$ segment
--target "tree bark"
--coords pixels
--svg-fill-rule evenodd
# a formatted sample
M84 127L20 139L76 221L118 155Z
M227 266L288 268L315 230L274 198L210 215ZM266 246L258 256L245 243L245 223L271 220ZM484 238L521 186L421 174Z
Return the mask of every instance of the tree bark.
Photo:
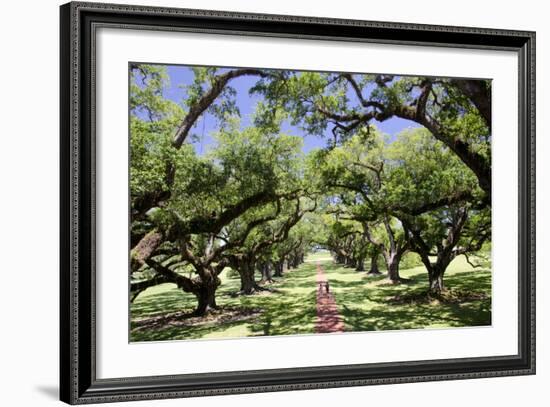
M429 272L429 289L430 293L439 295L444 290L443 275L444 274L443 270L437 267L433 267Z
M395 284L399 283L403 280L399 274L399 264L402 257L409 248L409 241L403 236L400 238L396 238L395 234L391 226L389 217L385 215L383 223L385 227L388 240L388 245L374 239L370 232L368 224L363 224L365 235L371 244L373 244L383 256L388 274L388 279Z
M241 293L247 295L253 294L257 290L258 286L255 280L254 273L255 275L255 267L254 262L246 260L241 262L238 269L241 279Z
M240 290L238 294L247 295L251 295L257 292L263 290L257 283L255 279L255 273L256 261L252 258L248 256L241 255L230 258L230 264L233 269L239 273L241 284Z
M295 269L299 267L300 263L300 258L297 256L295 256L293 262L293 268Z
M203 282L195 292L198 302L197 308L193 313L198 316L203 316L207 314L213 310L218 309L216 302L215 295L217 288L219 284L219 279L216 278L210 281Z
M455 249L459 242L464 226L468 218L468 211L467 207L460 207L452 217L452 222L447 225L447 232L441 242L436 244L436 261L432 262L430 259L433 244L425 242L419 230L413 228L409 222L405 219L401 220L411 234L411 238L412 250L418 253L428 273L429 283L428 292L438 296L445 288L443 281L443 277L446 270L449 265L460 252ZM480 246L475 248L479 250L484 239L478 242ZM480 233L479 230L475 233Z
M386 263L388 274L388 278L391 282L395 284L400 283L402 279L399 274L399 265L402 255L403 254L398 252L394 252L386 256Z
M297 266L297 260L295 254L290 254L288 258L287 263L288 269L295 269Z
M484 119L487 125L491 130L491 94L490 90L486 85L484 81L459 79L461 80L451 80L451 83L455 86L472 101Z
M196 264L195 267L199 276L193 280L193 287L190 288L197 298L198 302L197 307L193 314L197 316L206 316L209 312L218 308L215 297L217 289L221 283L221 282L215 270L210 266ZM188 286L181 287L184 291L188 291Z
M456 257L451 250L444 250L446 251L439 252L435 263L430 262L428 256L420 256L428 272L429 282L429 293L436 295L440 295L445 289L443 280L444 274L447 268L452 261Z
M379 271L378 264L378 259L379 255L378 253L371 256L370 269L368 273L366 274L373 275L379 275L382 273Z
M276 277L282 277L283 275L284 263L284 259L279 261L274 264L274 271L273 276Z
M269 262L262 262L259 267L261 272L262 277L261 282L264 283L269 283L273 282L272 275L272 271L271 266Z
M364 265L365 257L366 256L360 255L356 260L356 266L355 270L359 272L365 271Z
M160 246L163 241L163 234L156 229L154 229L145 235L132 249L130 253L130 258L131 270L132 272L136 271L152 256L156 249Z

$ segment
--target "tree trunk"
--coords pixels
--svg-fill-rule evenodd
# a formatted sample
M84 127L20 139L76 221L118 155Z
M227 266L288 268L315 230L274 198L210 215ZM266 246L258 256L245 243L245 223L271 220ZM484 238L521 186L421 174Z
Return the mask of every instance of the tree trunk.
M388 277L391 282L395 284L400 283L401 279L399 273L399 264L402 256L398 253L391 253L386 259L386 264L388 272Z
M348 267L354 268L356 264L355 263L355 259L351 256L347 256L345 260L345 266Z
M138 270L152 255L158 247L162 244L163 240L163 234L155 229L145 235L131 250L130 255L131 271L134 272Z
M273 276L276 277L281 277L283 276L284 260L280 260L274 264L274 272Z
M355 270L359 272L365 271L364 264L365 257L362 255L356 259L356 266Z
M215 297L216 291L221 282L220 280L213 270L205 269L200 274L200 281L196 281L196 287L193 291L198 300L198 304L194 314L198 316L203 316L209 313L209 312L218 308Z
M368 273L366 274L373 275L379 275L382 273L379 271L378 264L378 259L379 255L378 253L376 254L371 256L370 269Z
M430 293L438 295L444 290L443 277L444 272L437 267L433 267L433 269L429 271L429 289Z
M443 279L445 271L454 258L453 252L449 251L445 251L438 253L437 259L435 263L429 263L423 262L428 271L429 283L429 291L431 294L438 295L445 290Z
M230 260L231 267L239 273L241 284L240 290L238 294L251 295L258 291L261 291L262 289L255 280L255 268L256 264L255 260L247 256L243 256L241 257L237 257Z
M338 264L344 264L345 262L345 257L342 253L338 252L334 252L334 261Z
M441 292L445 290L443 279L444 274L447 268L454 258L455 256L452 249L446 248L448 249L439 250L437 254L436 263L431 263L428 251L424 250L417 250L428 273L429 287L428 292L436 296L441 294Z
M272 271L271 266L269 262L262 262L259 267L262 277L261 281L263 282L261 283L269 283L273 282L272 277Z
M198 316L203 316L209 313L210 311L218 308L216 302L215 298L215 294L217 287L215 284L204 284L195 294L198 300L198 304L194 314Z
M299 265L299 259L298 255L294 254L293 254L289 261L289 268L296 269Z
M150 258L145 262L160 275L149 281L160 279L159 281L175 283L183 292L192 293L197 297L198 304L193 314L199 316L203 316L212 310L217 308L215 297L216 291L221 283L217 272L214 268L200 264L193 264L198 276L192 279L181 275L157 262ZM139 290L148 287L139 283L133 287Z
M241 278L241 292L246 295L249 295L254 293L257 287L257 284L254 277L255 271L255 266L253 262L247 261L243 261L239 266L238 270Z
M284 263L283 270L284 271L288 271L292 269L291 264L290 257L287 257Z
M291 270L293 267L292 268L293 259L292 254L289 254L286 259L286 268L287 270Z

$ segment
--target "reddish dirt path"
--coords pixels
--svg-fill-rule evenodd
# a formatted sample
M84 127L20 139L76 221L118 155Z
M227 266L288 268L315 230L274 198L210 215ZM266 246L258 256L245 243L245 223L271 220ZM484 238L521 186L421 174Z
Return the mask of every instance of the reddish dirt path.
M325 273L321 266L317 263L317 319L315 329L315 333L325 333L344 332L344 324L338 310L334 297L329 288L329 292L327 292L325 284L329 282L328 281Z

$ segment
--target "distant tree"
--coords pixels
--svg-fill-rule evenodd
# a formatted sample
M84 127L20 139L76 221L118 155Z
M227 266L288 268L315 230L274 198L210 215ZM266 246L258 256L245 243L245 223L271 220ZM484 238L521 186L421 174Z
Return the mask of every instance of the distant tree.
M272 267L271 260L267 261L265 256L272 251L275 246L287 240L291 229L299 222L306 212L314 210L315 206L296 198L280 204L277 215L257 227L240 245L236 245L226 252L224 256L231 267L238 272L241 280L241 288L239 294L249 295L262 290L254 276L256 268L261 265L260 270L263 274L263 281L271 280ZM243 227L249 227L250 223L245 216L238 220L241 225L234 225L227 229L228 242L232 242L231 235Z

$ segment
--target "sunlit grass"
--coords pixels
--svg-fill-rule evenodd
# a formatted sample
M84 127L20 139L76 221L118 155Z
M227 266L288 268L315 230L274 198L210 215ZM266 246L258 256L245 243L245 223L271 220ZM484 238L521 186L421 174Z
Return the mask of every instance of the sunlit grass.
M309 254L305 260L307 262L320 262L331 261L331 256L329 251L325 250L320 250L316 252Z
M416 267L401 271L401 276L409 280L407 284L391 285L384 276L373 277L333 264L324 264L325 269L346 327L346 331L388 330L397 329L456 327L491 325L491 273L489 268L472 268L462 256L453 261L446 272L444 281L448 289L459 294L479 294L480 299L467 299L461 302L446 301L425 296L428 282L427 274L423 266ZM426 299L422 301L411 300L410 303L395 301L396 297L406 297Z
M316 315L316 264L320 263L326 272L347 331L387 330L391 329L436 328L491 325L491 279L490 266L486 263L483 268L472 268L463 257L456 258L445 273L445 284L452 292L481 294L477 297L463 301L441 301L437 299L427 299L423 301L395 301L396 297L424 298L427 286L427 273L422 265L401 271L401 276L409 280L407 284L391 285L384 276L373 276L334 264L330 259L327 252L322 251L309 256L298 269L285 272L284 277L269 285L275 292L249 296L233 296L241 288L238 276L227 269L220 275L222 282L217 295L217 303L221 308L259 309L259 314L245 320L222 323L204 323L188 326L181 324L166 323L150 329L135 329L138 322L148 318L183 314L192 312L196 305L196 298L191 294L183 292L173 284L165 284L153 287L141 293L131 306L131 341L171 340L239 337L265 335L314 334Z
M268 285L275 292L265 292L250 296L233 296L241 288L238 276L230 278L228 270L224 270L221 275L222 284L218 290L217 303L221 308L228 307L257 308L262 310L261 316L251 321L245 321L223 324L206 324L192 327L180 326L166 326L159 329L143 331L134 329L137 321L164 314L179 312L192 312L196 305L196 298L191 294L183 292L173 284L165 284L145 290L131 305L131 341L210 338L219 337L235 337L265 335L281 335L313 333L316 315L316 292L315 279L316 267L315 263L305 263L298 269L285 272L284 278L275 279L275 283Z

